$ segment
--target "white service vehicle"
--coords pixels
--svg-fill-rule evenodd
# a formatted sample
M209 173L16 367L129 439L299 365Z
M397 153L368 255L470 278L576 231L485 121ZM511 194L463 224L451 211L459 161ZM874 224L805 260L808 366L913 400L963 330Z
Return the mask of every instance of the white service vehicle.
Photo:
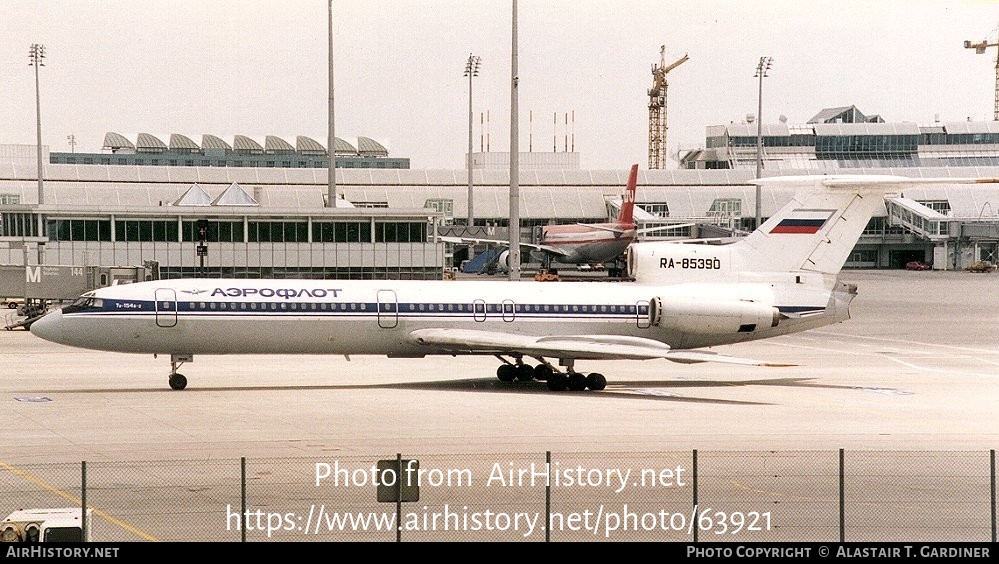
M85 542L90 540L92 509L87 509L85 535L81 520L81 508L65 508L27 509L15 511L0 522L0 542Z

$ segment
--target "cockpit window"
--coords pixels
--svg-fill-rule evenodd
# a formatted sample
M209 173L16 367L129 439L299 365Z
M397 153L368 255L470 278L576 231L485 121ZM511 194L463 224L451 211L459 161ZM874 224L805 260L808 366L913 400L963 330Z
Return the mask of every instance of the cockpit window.
M80 297L70 305L63 308L63 313L72 313L87 310L102 309L103 305L103 299L94 297L91 295L84 295Z

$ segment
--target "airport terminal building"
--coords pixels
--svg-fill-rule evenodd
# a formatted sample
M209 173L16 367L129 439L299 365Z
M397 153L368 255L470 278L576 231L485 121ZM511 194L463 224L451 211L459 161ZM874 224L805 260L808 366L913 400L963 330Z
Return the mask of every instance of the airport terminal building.
M52 153L44 170L40 204L33 146L5 146L0 161L0 265L140 265L154 260L163 278L199 276L223 277L440 279L460 262L464 251L437 239L442 234L497 239L508 238L509 173L498 167L480 167L473 171L475 226L468 226L466 170L422 170L399 166L337 168L338 206L326 206L327 168L300 165L294 154L280 165L249 165L236 150L250 145L241 139L223 159L207 157L216 142L206 135L188 162L174 164L163 154L140 151L151 139L107 153L102 161L55 162L65 156ZM941 126L943 133L925 132L911 125L867 122L811 124L813 135L771 135L766 146L764 175L841 173L892 174L916 177L999 177L999 127L992 123ZM899 268L916 259L937 269L960 269L977 260L997 262L999 251L999 184L955 185L910 189L886 199L884 212L873 219L846 266L857 268ZM747 147L748 126L708 127L707 147L684 156L681 169L639 171L636 218L641 227L694 221L700 225L666 231L665 238L718 236L753 229L755 221L755 145ZM535 241L536 227L549 223L599 222L616 215L629 166L613 171L581 170L561 153L546 167L541 154L532 154L539 165L520 173L522 241ZM780 189L766 189L761 204L764 219L784 205L793 194ZM156 162L115 162L121 152L129 158L159 154ZM828 120L861 115L854 109L846 108ZM172 135L168 148L194 145ZM119 145L128 140L111 133L104 141ZM301 137L297 149L320 150ZM362 157L375 162L388 156L371 154ZM824 139L832 128L839 132L837 139ZM272 138L269 148L287 147Z

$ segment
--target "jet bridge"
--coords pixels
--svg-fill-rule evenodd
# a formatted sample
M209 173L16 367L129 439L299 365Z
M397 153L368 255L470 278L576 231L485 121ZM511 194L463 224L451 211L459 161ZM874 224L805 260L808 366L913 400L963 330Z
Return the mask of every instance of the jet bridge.
M153 279L156 274L154 264L143 266L83 266L61 265L0 265L0 296L24 298L24 304L6 315L4 325L6 329L29 328L32 322L46 313L50 303L72 301L82 294L97 288L119 284L130 283Z
M952 218L915 201L904 197L885 198L886 208L890 224L900 226L917 235L931 241L944 241L950 237L949 224Z

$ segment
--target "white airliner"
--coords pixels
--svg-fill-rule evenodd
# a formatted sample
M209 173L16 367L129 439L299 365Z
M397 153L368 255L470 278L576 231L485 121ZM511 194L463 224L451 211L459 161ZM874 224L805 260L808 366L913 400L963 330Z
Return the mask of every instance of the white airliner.
M183 279L154 281L103 288L84 294L76 302L35 322L30 330L43 339L78 347L110 351L171 355L170 387L182 390L188 381L176 369L199 354L364 354L409 357L432 355L493 355L502 362L496 373L501 380L546 380L550 390L602 390L607 382L602 374L576 372L576 360L609 359L664 359L687 364L710 361L772 366L776 364L718 354L702 348L767 338L808 330L845 320L857 287L837 282L837 275L875 211L883 205L883 194L914 184L992 182L996 179L913 179L889 176L811 176L761 179L753 182L799 186L796 197L752 234L731 244L635 243L628 250L631 282L399 281Z

